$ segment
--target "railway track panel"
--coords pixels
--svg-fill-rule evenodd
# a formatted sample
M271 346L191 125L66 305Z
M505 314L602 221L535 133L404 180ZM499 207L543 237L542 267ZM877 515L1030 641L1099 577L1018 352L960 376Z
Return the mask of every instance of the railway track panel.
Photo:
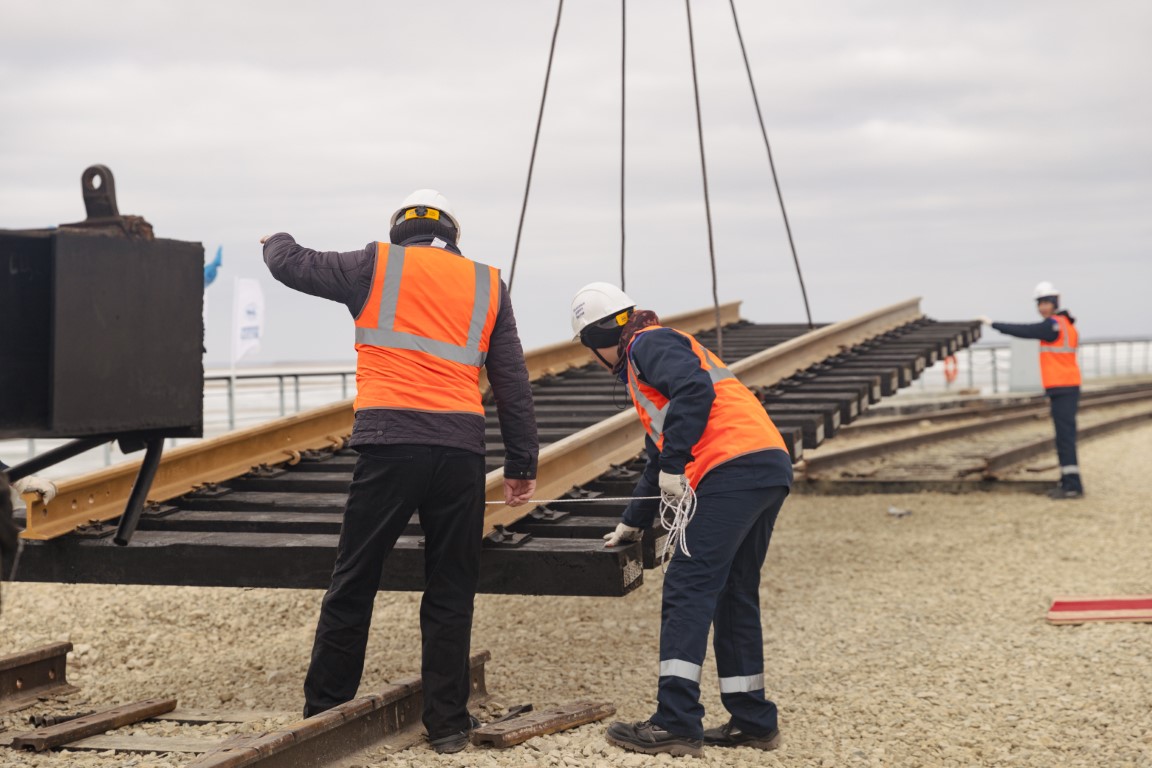
M239 477L206 486L147 508L129 547L115 547L109 538L114 529L105 521L47 541L27 541L17 579L35 581L303 588L326 588L334 560L341 515L356 456L351 450L303 451L287 466L261 466ZM655 565L662 538L659 528L648 532L640 544L605 550L601 536L614 527L626 502L586 502L581 499L629 496L642 465L636 462L644 438L623 385L592 364L565 368L559 364L537 373L533 388L542 445L540 497L565 499L537 509L490 507L480 583L482 592L563 595L624 595L642 584L644 568ZM882 313L809 331L806 326L732 322L724 327L724 349L734 371L754 388L779 426L795 461L856 419L882 397L908 385L931 361L973 342L979 335L978 323L939 323L920 316L917 302L907 302ZM422 533L415 517L397 544L381 581L381 590L422 589ZM499 490L504 452L494 408L487 408L490 499ZM697 329L701 343L713 347L716 333Z
M862 421L856 435L847 445L816 452L805 459L798 490L830 494L897 493L931 490L949 492L990 491L1038 493L1048 491L1059 478L1052 426L1047 405L1040 400L976 408L970 406L911 416L879 420L874 426ZM1078 432L1082 441L1152 420L1152 383L1093 390L1082 396Z

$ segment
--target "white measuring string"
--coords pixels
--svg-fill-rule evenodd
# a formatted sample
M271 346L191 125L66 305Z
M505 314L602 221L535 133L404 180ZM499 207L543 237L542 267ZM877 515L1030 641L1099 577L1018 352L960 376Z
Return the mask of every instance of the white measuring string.
M583 498L539 499L531 499L523 503L527 505L531 504L539 506L554 503L586 503L609 502L627 502L635 500L649 500L660 499L660 496L641 496L637 497L629 496L627 497L605 497ZM507 504L507 501L486 501L485 505L502 505Z

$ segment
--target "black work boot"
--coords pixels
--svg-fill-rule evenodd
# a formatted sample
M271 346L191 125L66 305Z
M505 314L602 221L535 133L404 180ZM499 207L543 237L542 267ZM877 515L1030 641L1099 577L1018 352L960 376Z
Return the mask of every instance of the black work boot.
M775 729L765 735L752 735L741 730L733 721L729 720L724 726L704 730L703 738L704 743L711 746L728 747L737 747L742 746L765 750L774 750L780 746L781 738L779 729Z
M443 754L459 752L467 746L472 731L481 725L478 719L470 715L470 724L468 729L433 739L428 739L429 746L438 753Z
M674 756L682 756L703 757L702 741L675 735L647 721L632 723L614 722L606 731L606 738L609 743L627 750L648 754L668 754Z
M1073 499L1083 498L1084 494L1082 482L1079 474L1075 473L1063 475L1058 486L1047 493L1048 497L1056 500Z

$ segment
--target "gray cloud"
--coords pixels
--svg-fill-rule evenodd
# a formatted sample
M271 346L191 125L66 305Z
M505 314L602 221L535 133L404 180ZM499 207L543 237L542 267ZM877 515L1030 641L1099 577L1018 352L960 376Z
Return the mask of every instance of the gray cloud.
M146 215L160 235L225 246L225 270L207 292L209 361L226 360L231 276L262 277L269 313L268 338L257 361L351 358L351 330L343 308L293 293L266 278L256 239L281 229L318 248L352 249L385 235L385 216L410 189L436 185L452 199L463 221L465 253L506 269L510 263L555 6L538 2L355 3L58 3L0 2L0 227L44 226L83 218L77 178L89 163L105 162L116 172L121 211ZM1150 6L1134 0L1087 6L1070 2L904 2L745 3L738 8L817 320L839 319L918 294L932 316L1029 318L1031 286L1043 278L1062 284L1087 336L1152 334L1143 301L1152 283L1148 210L1152 183ZM515 302L526 347L565 337L569 296L585 281L618 277L619 2L566 3L515 283ZM632 0L629 6L628 288L641 303L669 312L710 304L711 287L684 14L680 3ZM804 314L726 1L693 2L721 300L743 299L750 319L787 323Z

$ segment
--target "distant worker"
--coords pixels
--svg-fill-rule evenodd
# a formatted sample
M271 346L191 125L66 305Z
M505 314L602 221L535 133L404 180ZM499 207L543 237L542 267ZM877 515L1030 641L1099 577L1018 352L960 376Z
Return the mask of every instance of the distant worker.
M294 289L344 304L355 319L357 390L351 446L359 452L345 509L332 581L324 598L305 684L306 718L355 698L362 674L372 611L386 557L416 512L425 536L425 586L420 613L422 641L423 719L430 745L439 753L463 750L476 723L468 713L470 639L483 536L485 493L485 414L479 383L481 368L485 368L495 399L505 449L504 496L511 507L525 503L535 491L538 442L530 383L508 291L497 269L463 258L458 248L460 226L445 197L431 189L414 191L390 217L390 242L370 242L362 251L319 252L300 246L285 232L262 238L265 261L275 279Z
M1059 291L1051 282L1040 282L1033 291L1042 322L1030 324L1012 324L992 321L988 316L978 318L994 329L1010 336L1039 340L1041 381L1050 403L1050 409L1054 424L1056 445L1061 472L1059 486L1049 491L1048 496L1054 499L1073 499L1082 497L1084 492L1077 455L1077 432L1076 417L1080 395L1081 375L1077 361L1078 335L1074 319L1067 310L1059 310Z
M735 378L724 363L689 334L660 326L655 312L635 309L635 303L620 289L608 283L591 283L578 290L571 307L573 332L601 363L625 382L646 432L647 464L633 497L662 496L662 500L633 498L614 532L605 536L607 547L637 541L652 523L661 504L661 519L671 518L669 538L673 552L664 581L656 712L647 721L611 724L606 735L610 744L646 754L701 755L703 745L775 749L780 741L776 704L766 698L759 596L760 575L776 519L792 484L792 463L783 439L756 396ZM731 716L726 725L704 730L699 681L712 625L721 699Z

